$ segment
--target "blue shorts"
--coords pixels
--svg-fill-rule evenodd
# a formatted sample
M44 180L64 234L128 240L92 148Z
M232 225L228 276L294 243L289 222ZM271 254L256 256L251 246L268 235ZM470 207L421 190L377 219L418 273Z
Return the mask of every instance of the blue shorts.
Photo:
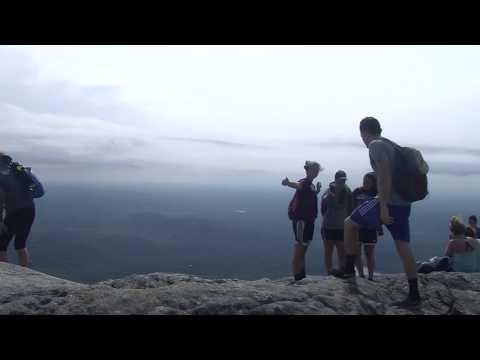
M409 218L411 210L411 205L388 205L389 213L393 219L393 223L390 225L385 225L391 234L393 239L396 240L406 242L410 242L410 233ZM364 203L354 209L350 217L351 220L362 228L372 229L378 229L380 225L382 225L380 218L380 204L378 198L375 198Z

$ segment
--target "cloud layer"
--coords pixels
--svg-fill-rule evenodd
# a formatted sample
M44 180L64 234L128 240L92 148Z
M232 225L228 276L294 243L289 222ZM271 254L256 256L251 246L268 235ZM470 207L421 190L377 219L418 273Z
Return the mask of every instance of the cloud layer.
M254 136L255 129L253 124L251 136L236 136L235 129L231 129L231 135L205 136L200 132L173 132L174 119L162 118L126 101L120 88L116 86L80 86L67 81L49 81L41 76L41 69L24 54L0 46L0 80L3 85L0 89L0 109L1 135L0 150L11 154L17 159L32 166L46 179L62 181L97 181L206 183L271 184L276 186L282 176L301 177L303 161L318 160L326 169L322 180L327 181L339 167L347 170L352 181L359 182L363 173L369 170L367 150L361 142L356 128L343 137L335 133L335 123L318 124L318 128L304 129L305 138L298 138L299 132L292 133L292 139L276 140ZM480 148L462 141L433 145L431 139L423 142L415 138L412 145L421 150L430 164L432 177L437 174L467 177L480 175ZM291 113L293 123L297 114Z

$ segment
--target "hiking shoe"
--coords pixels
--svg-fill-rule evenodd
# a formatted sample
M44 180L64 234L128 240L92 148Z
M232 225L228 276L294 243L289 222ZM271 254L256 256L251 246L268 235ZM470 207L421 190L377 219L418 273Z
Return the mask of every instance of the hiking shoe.
M300 281L306 278L306 275L304 274L298 274L294 276L294 281Z
M421 304L421 298L419 297L413 297L409 296L404 300L392 303L391 306L402 307L415 307Z
M343 271L338 270L334 270L333 272L332 270L332 275L335 277L342 279L355 279L356 276L355 273L346 273Z

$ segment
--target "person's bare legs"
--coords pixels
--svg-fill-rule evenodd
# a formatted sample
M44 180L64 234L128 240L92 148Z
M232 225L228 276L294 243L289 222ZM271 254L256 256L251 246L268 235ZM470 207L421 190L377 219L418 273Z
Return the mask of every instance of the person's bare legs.
M325 239L324 238L323 244L324 242L324 258L325 266L327 274L329 274L333 269L333 257L334 245L333 241Z
M419 304L421 300L418 288L418 282L416 265L414 256L409 243L403 241L395 240L395 245L398 253L401 259L405 272L407 276L409 287L409 292L408 296L405 300L393 303L392 305L397 306L415 306Z
M292 267L293 273L294 276L301 273L305 268L305 255L308 247L304 246L303 244L297 243L296 243L294 247L294 255L292 263Z
M370 244L366 246L365 245L364 250L369 276L367 277L371 280L373 280L374 271L375 267L375 245L370 245Z
M7 251L0 251L0 262L8 262L8 260Z
M19 265L24 267L28 267L29 261L29 256L28 252L26 248L22 249L18 249L16 250L18 259L18 263Z
M360 277L365 277L364 273L363 262L361 252L362 243L358 242L358 249L357 253L358 255L356 259L356 265L357 271Z
M334 244L336 248L337 252L338 261L338 265L339 269L344 269L345 265L345 254L344 245L343 241L335 241Z
M345 254L344 269L337 275L333 275L346 279L351 278L355 279L355 265L357 261L358 256L359 232L359 226L348 217L344 223L344 246Z
M412 251L409 243L407 242L396 240L395 244L397 252L400 257L406 274L408 279L413 279L417 278L417 272L415 258Z
M359 241L358 238L359 226L356 224L348 218L344 221L344 242L345 254L346 256L353 255L357 255Z

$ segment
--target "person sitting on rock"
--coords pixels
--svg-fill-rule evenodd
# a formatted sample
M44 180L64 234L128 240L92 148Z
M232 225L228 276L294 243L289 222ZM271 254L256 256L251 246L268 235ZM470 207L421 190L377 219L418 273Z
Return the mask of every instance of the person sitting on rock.
M466 228L462 220L458 217L455 216L450 219L450 239L447 244L445 251L445 256L453 257L456 254L461 254L475 250L475 244L469 241L465 235L465 230Z
M292 222L293 229L295 240L294 254L292 264L294 279L298 281L306 277L305 262L305 255L309 245L313 238L315 224L315 220L318 215L318 200L317 196L321 189L321 185L318 181L315 187L312 182L318 175L322 168L317 162L310 161L306 161L304 168L306 172L306 177L296 182L290 182L287 176L282 182L282 185L295 189L296 191L288 207L288 215Z
M29 256L26 247L26 242L30 232L35 216L35 207L32 192L22 184L20 179L14 173L11 166L13 160L10 156L0 153L0 189L1 197L4 201L1 207L5 209L5 216L0 223L0 262L8 262L7 249L9 244L13 237L15 237L15 248L17 253L19 265L27 267L29 263Z

